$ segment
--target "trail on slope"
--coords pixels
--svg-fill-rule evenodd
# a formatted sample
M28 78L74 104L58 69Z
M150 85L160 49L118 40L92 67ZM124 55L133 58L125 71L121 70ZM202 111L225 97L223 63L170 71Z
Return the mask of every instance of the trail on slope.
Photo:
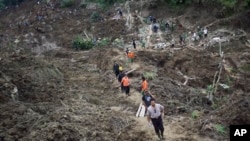
M188 123L190 119L180 116L176 117L172 116L164 116L163 120L164 124L164 129L165 127L164 134L166 140L170 141L174 141L188 139L196 141L213 141L212 139L201 137L197 134L191 134L184 128L182 123ZM132 113L127 114L128 116L129 117L135 120L137 124L132 127L136 131L143 131L147 133L148 137L145 137L145 141L158 140L158 138L155 133L154 130L153 126L149 127L148 124L146 116L144 117L139 117L139 118L135 116L137 109L134 109L134 113L130 114ZM141 94L136 90L133 88L131 88L130 91L131 96L127 97L126 97L124 93L119 92L117 96L127 99L127 101L139 106L142 100ZM123 69L128 70L129 70L134 68L138 70L141 70L141 66L142 64L135 62L134 63L127 65L129 66ZM124 54L117 49L114 50L117 51L118 55L116 56L116 60L117 58L121 59L125 59ZM131 85L137 85L134 83L137 83L140 78L136 77L132 77L134 78L129 78L131 82ZM112 107L113 110L122 112L126 113L128 112L121 109L123 108L117 107ZM119 86L119 84L116 79L113 85ZM158 98L156 95L156 99Z

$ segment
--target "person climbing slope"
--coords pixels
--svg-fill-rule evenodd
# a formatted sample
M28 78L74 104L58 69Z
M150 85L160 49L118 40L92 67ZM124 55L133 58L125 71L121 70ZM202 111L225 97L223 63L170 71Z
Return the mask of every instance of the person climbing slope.
M207 37L208 31L206 27L205 27L203 31L205 39Z
M118 76L119 72L119 66L117 62L115 61L114 60L113 71L115 73L116 77Z
M141 91L141 94L144 95L145 91L149 90L148 89L148 83L145 77L143 76L142 77Z
M151 99L151 104L147 109L147 115L148 125L149 123L149 126L151 121L154 127L155 132L159 138L160 139L164 139L164 129L162 117L164 114L164 107L160 104L155 103L155 99Z
M134 48L135 50L136 48L136 44L134 39L132 39L132 44Z
M125 75L126 74L122 71L121 70L118 76L118 82L122 85L120 86L121 88L121 92L124 92L123 84L121 82L123 78Z
M127 47L126 49L125 53L126 51L126 57L128 55L129 51L129 49Z
M151 99L155 99L153 95L147 90L146 90L144 95L142 97L143 104L146 108L145 113L147 113L147 109L150 105L151 103Z
M134 52L130 51L129 50L127 57L128 55L129 62L133 63L134 61L135 56Z
M130 86L129 79L126 73L125 75L122 79L121 83L124 89L126 96L130 96Z
M121 10L122 9L118 9L118 13L120 17L121 19L123 15L123 14Z

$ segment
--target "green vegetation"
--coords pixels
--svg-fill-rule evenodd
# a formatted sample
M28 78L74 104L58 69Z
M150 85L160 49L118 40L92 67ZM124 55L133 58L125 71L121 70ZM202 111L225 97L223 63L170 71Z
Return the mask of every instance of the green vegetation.
M117 46L121 48L125 47L124 46L124 42L123 38L119 39L118 38L116 39L112 42L112 45Z
M146 79L151 80L155 79L157 75L155 72L144 72L143 75Z
M92 2L100 4L103 8L109 7L110 6L114 4L115 3L120 2L118 3L123 2L125 2L125 0L85 0L88 2Z
M104 38L98 42L97 45L99 47L107 46L110 42L111 42L109 38Z
M199 117L199 112L196 110L194 110L191 115L192 118L195 119L198 117Z
M242 66L241 67L242 70L247 72L250 71L250 64L245 64Z
M211 107L214 111L216 109L220 107L218 106L220 105L213 103Z
M213 85L208 85L206 90L208 94L211 93L213 93L214 89Z
M189 5L195 2L196 1L190 0L165 0L166 3L171 6L175 7L183 5Z
M63 8L67 7L70 7L74 5L75 1L76 0L61 0L61 7L65 7Z
M94 44L91 39L86 39L80 36L77 36L73 41L73 48L77 49L78 50L86 50L90 49L94 47Z
M7 6L14 6L19 4L24 1L26 0L0 0L0 10L5 8Z
M215 126L215 130L219 133L221 134L225 134L226 133L225 128L225 127L220 124L216 124Z
M91 21L94 22L98 22L101 18L101 17L98 12L97 13L96 11L92 13L90 17Z

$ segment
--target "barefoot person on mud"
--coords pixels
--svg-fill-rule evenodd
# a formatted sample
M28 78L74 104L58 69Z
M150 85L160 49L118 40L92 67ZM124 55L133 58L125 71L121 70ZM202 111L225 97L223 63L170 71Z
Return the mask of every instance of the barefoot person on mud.
M155 131L155 132L159 138L160 139L164 139L164 129L162 117L164 114L164 107L160 104L155 103L155 99L151 99L151 105L148 107L147 112L147 118L149 126L150 124L150 120L152 123L154 127Z
M121 83L125 92L126 96L130 96L130 85L129 80L127 74L125 74L125 75L122 79Z

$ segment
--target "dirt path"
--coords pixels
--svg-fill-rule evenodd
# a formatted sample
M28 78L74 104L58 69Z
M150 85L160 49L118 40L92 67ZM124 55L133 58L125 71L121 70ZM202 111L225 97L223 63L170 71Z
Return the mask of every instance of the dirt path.
M165 127L164 135L167 141L177 141L182 140L189 139L192 141L213 141L212 139L203 137L197 134L195 134L186 129L187 128L191 128L186 126L188 125L190 121L192 123L193 119L185 117L179 116L164 116L164 129ZM123 111L121 107L113 107L110 109L117 111L124 112L129 117L135 120L136 121L136 125L134 125L133 130L138 131L144 131L148 136L149 137L145 137L145 141L154 140L154 141L158 140L158 138L155 133L153 127L149 127L148 125L146 116L142 118L143 117L139 117L139 118L135 116L135 111L136 113L137 109L134 109L134 114L125 110L124 109ZM135 89L131 88L130 92L131 96L127 97L126 98L125 94L120 92L117 96L122 97L126 99L133 104L139 106L141 102L141 94L137 91ZM132 68L139 70L142 64L134 62L133 64L127 64L129 65L123 69L127 70ZM114 49L116 50L118 54L115 58L121 60L122 60L126 59L123 53L118 50ZM136 85L133 83L137 82L139 82L135 80L141 78L133 78L135 77L131 78L130 77L131 85ZM115 80L113 84L114 85L119 87L119 83Z

